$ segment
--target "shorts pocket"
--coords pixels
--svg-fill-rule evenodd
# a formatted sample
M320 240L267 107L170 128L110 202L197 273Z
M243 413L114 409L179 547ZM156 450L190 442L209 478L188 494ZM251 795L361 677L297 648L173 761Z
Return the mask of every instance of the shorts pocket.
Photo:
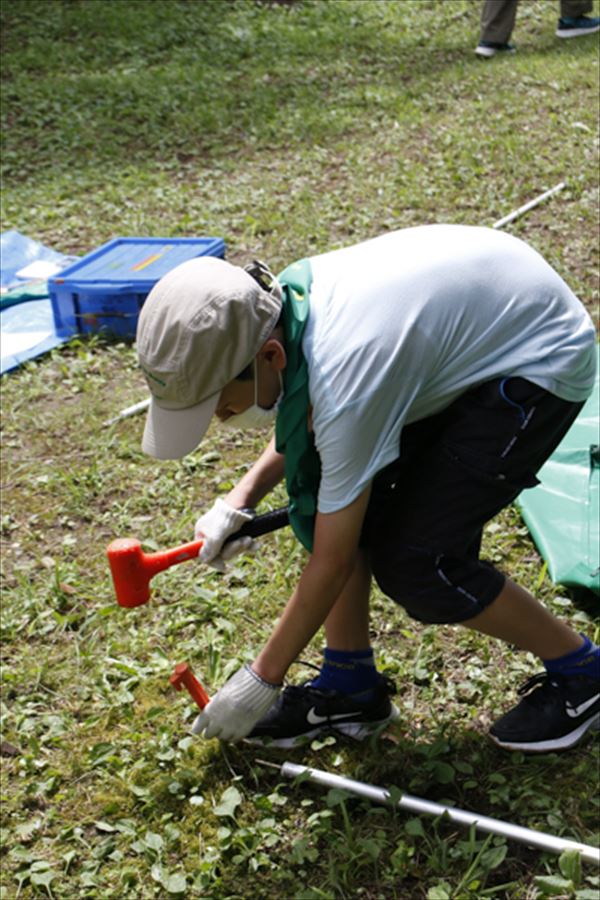
M515 472L510 471L503 459L482 454L464 447L448 444L442 446L443 453L464 473L468 475L476 481L490 486L493 485L515 495L524 489L533 487L540 483L533 471Z

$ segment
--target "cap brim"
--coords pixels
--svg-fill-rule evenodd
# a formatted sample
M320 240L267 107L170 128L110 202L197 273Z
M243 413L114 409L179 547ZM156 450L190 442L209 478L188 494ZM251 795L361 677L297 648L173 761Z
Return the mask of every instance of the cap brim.
M182 409L166 409L157 405L153 397L151 400L142 441L142 448L144 452L158 459L178 459L193 451L199 444L207 431L212 417L216 409L220 391L195 406Z

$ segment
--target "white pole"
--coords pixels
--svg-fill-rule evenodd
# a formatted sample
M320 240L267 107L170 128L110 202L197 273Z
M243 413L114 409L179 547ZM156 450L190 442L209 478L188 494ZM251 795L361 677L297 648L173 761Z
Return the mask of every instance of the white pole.
M511 840L539 849L559 854L567 850L576 850L583 860L600 864L600 852L598 848L575 841L555 836L516 825L512 823L429 801L403 793L395 804L388 790L328 772L288 762L281 765L281 775L291 779L301 775L307 776L310 781L324 786L342 789L380 804L391 805L422 815L439 816L446 814L450 820L464 826L473 826L480 831L503 836Z
M517 209L513 211L497 221L492 226L493 229L498 229L511 222L529 210L540 204L553 195L566 187L566 183L562 182L543 193Z
M114 417L105 421L102 425L107 426L112 425L124 419L134 415L147 409L150 404L150 397L124 409Z

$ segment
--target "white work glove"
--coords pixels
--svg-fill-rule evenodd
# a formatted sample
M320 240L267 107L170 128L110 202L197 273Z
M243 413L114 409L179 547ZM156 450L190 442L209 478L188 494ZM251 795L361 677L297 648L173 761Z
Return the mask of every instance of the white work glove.
M203 733L206 738L216 737L225 741L236 741L246 737L275 701L281 689L281 685L273 685L260 678L249 665L245 665L234 674L231 678L214 696L197 717L192 726L192 733L197 734Z
M222 547L226 539L254 517L252 513L235 509L219 497L214 504L211 509L197 520L195 524L195 540L202 539L204 543L199 553L200 560L221 572L225 571L225 562L240 553L244 552L248 553L254 551L259 543L252 538L247 536L231 542Z

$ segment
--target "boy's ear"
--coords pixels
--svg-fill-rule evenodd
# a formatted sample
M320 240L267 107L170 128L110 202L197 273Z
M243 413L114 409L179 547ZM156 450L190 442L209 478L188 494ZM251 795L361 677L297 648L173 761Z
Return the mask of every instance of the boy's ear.
M280 371L285 368L287 361L285 350L281 342L275 338L269 338L261 347L258 354L268 365L276 370Z

